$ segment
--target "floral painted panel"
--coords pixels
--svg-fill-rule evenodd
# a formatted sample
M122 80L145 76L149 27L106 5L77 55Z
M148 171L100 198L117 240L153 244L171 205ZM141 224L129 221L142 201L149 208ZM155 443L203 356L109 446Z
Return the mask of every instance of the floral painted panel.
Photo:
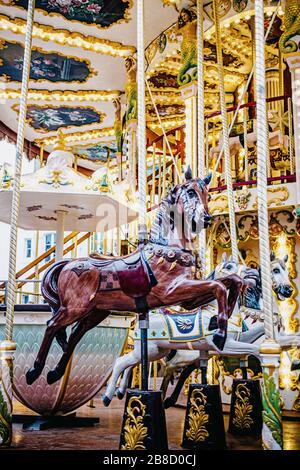
M82 126L101 122L102 116L97 111L92 108L74 107L67 106L55 107L49 106L41 107L34 105L29 105L27 111L27 119L33 128L38 131L44 132L55 131L63 127Z
M92 73L88 65L88 61L83 61L78 59L72 58L56 53L49 53L33 47L32 51L30 75L30 80L47 80L53 82L71 82L75 81L80 82L85 82ZM8 81L14 81L21 82L22 80L24 48L20 43L4 42L0 42L0 76Z
M91 146L86 146L78 147L74 149L74 153L81 158L87 159L96 162L102 162L106 163L108 158L116 158L117 146L115 142L110 142L108 143L103 143Z
M36 9L40 9L49 14L58 14L64 16L67 20L80 22L91 25L97 25L101 27L106 28L116 23L129 20L129 10L132 5L132 0L118 0L36 0ZM5 3L22 7L27 8L28 0L5 0Z

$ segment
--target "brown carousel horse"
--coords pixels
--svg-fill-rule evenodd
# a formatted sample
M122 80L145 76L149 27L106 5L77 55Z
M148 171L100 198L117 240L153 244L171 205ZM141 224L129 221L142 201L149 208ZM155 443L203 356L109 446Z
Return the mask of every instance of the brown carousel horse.
M236 274L220 281L202 280L195 279L195 270L197 263L197 258L191 248L197 234L211 223L211 217L208 212L208 185L211 179L211 174L204 179L192 178L191 170L187 170L184 183L176 185L161 202L157 211L156 218L151 228L149 242L141 247L133 254L123 257L109 257L102 255L92 255L87 258L58 261L46 272L42 282L42 293L52 308L54 315L47 323L45 334L33 367L26 374L27 383L32 384L42 372L52 342L55 336L63 350L63 354L55 369L49 371L47 378L48 383L53 383L61 378L76 345L86 332L100 323L113 311L145 313L150 309L174 305L180 305L186 309L193 309L216 299L218 304L218 328L213 341L220 350L226 341L227 321L232 311L242 286L242 280ZM74 324L67 342L66 327Z

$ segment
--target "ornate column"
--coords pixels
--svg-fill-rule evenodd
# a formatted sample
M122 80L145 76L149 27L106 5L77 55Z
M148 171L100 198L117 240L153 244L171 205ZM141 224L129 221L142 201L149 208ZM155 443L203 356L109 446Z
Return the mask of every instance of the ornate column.
M117 153L116 153L118 169L118 181L121 182L123 178L122 165L122 130L121 109L121 103L120 98L116 98L113 102L115 109L115 114L114 129L117 147Z
M28 90L31 56L32 35L34 12L35 0L29 0L28 5L24 55L23 62L22 89L21 87L20 109L16 147L15 170L12 200L11 221L9 256L8 281L6 295L7 302L6 317L5 340L0 343L0 447L6 447L10 446L12 438L12 394L13 366L14 352L16 348L16 344L12 341L13 335L14 313L16 294L16 283L15 279L16 275L17 237L18 222L20 206L20 189L25 130L27 106L27 94Z
M280 346L275 342L274 335L272 299L272 291L269 236L267 200L267 162L269 158L268 149L267 111L266 100L265 59L264 24L264 0L255 0L255 35L256 57L256 90L257 112L257 183L258 205L259 239L259 248L261 268L265 338L260 350L262 358L263 378L262 392L263 396L263 421L262 440L264 449L277 450L282 450L282 428L280 408L280 400L278 374L278 369L280 358Z
M300 204L300 4L298 0L285 0L284 31L280 39L279 44L280 52L287 63L291 72L292 84L293 121L294 127L295 149L296 182L297 194L297 203Z
M185 105L186 121L186 127L185 144L186 166L190 165L193 175L196 175L198 171L197 154L197 66L197 19L194 11L184 8L180 12L177 25L177 34L182 37L181 48L181 59L182 63L178 75L177 79Z
M136 79L137 69L136 59L132 56L125 58L125 65L127 78L127 82L125 87L126 101L126 111L125 115L126 129L128 137L128 148L129 170L129 182L133 192L135 191L137 180L136 176L137 158L136 152L137 150L136 140L137 128L137 83Z

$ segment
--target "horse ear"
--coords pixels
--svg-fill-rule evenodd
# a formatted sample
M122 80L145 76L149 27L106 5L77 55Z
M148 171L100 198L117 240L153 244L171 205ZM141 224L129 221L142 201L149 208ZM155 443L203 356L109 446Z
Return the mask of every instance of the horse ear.
M231 254L228 260L229 262L233 262L233 257Z
M270 260L273 261L277 258L276 257L274 251L271 251L270 256Z
M221 261L223 262L221 263L226 263L227 259L227 256L225 251L222 255Z
M188 181L192 179L192 171L190 165L189 165L185 173L185 180Z
M205 176L204 181L205 185L209 185L212 179L212 172L209 173L209 174Z
M283 259L284 263L286 264L288 260L288 255L285 255Z

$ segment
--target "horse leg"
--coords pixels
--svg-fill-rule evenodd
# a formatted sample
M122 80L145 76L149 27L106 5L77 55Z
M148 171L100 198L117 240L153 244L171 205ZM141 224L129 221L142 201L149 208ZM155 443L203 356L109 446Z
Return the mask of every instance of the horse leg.
M174 390L173 391L171 395L164 400L164 408L168 408L175 405L178 399L180 393L185 382L189 376L197 367L198 366L194 363L193 363L184 368L180 375Z
M88 316L81 320L76 323L73 328L68 341L66 349L62 355L58 363L55 368L49 371L47 375L47 380L48 384L52 384L58 380L63 376L68 363L75 348L78 343L86 332L98 325L105 317L109 315L109 312L108 312L95 309L90 312Z
M234 274L222 279L223 278L218 279L218 281L225 285L229 292L228 295L228 301L227 299L228 307L228 318L230 318L242 289L243 285L243 283L242 279L238 276Z
M117 382L119 377L124 370L128 368L129 369L137 365L140 361L140 357L135 350L125 355L117 358L113 367L113 371L110 379L105 393L102 398L104 406L109 406L116 388Z
M233 340L232 338L228 338L224 351L222 351L222 355L235 356L247 356L252 355L260 359L259 348L259 346L254 344L248 343L244 343L240 341Z
M31 385L40 375L44 367L47 356L52 342L55 336L60 329L65 327L73 323L74 319L72 315L73 311L68 309L64 307L60 307L56 314L47 322L47 327L44 336L43 340L38 353L33 367L27 371L26 376L27 385Z
M224 284L218 281L214 281L214 294L217 301L218 306L218 310L217 321L218 328L214 334L212 340L214 344L219 350L223 350L226 341L227 335L228 312L227 295L227 290Z
M124 396L127 388L128 387L128 383L133 366L129 366L124 372L119 386L116 393L117 397L121 400Z

